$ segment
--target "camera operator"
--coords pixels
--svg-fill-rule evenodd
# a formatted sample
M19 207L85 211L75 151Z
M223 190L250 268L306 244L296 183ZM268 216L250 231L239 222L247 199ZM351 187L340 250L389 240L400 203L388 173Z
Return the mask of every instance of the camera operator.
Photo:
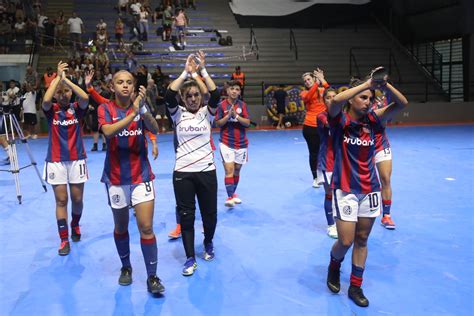
M3 165L9 164L9 157L8 153L10 149L10 147L6 139L6 130L11 126L9 120L5 120L3 116L7 113L13 114L19 121L21 109L19 93L20 91L15 80L10 80L9 85L9 89L3 92L3 83L2 86L2 103L0 111L1 113L0 126L1 124L0 133L0 143L6 152L7 158L0 161L0 164ZM9 126L5 126L6 123Z

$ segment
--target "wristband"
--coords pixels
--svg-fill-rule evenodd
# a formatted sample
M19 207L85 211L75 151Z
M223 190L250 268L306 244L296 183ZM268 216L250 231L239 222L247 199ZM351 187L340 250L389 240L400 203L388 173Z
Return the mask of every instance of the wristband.
M188 74L186 70L185 69L179 77L180 79L185 80L187 78Z
M191 75L192 78L195 79L199 76L198 75L196 72L193 72Z
M201 74L203 78L209 77L209 75L206 69L207 68L202 68L201 70Z
M139 114L142 115L143 115L149 111L147 110L146 106L142 106L139 111Z

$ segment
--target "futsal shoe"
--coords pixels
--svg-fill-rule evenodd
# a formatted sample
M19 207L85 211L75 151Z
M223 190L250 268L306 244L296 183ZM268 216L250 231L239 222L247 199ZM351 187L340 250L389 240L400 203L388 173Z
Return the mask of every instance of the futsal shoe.
M181 225L179 224L177 224L176 228L168 233L168 237L171 239L177 239L181 237Z
M165 287L162 285L161 280L155 275L151 275L153 276L149 276L147 280L147 286L148 292L149 292L155 295L156 294L160 294L164 292L165 291Z
M132 282L132 267L122 267L120 276L118 280L119 285L126 286L130 285Z
M204 260L208 261L212 261L213 260L215 256L214 252L213 243L211 242L209 243L204 245L205 250L204 253Z
M364 295L363 291L361 287L353 286L352 285L349 287L348 294L349 298L354 301L355 304L362 307L366 307L369 305L369 301L368 300Z
M316 177L313 181L312 187L315 188L320 188L320 185L319 185L317 180Z
M80 228L79 226L73 226L75 227L71 227L71 238L73 242L76 242L80 241L81 237L81 233Z
M108 144L104 143L102 145L102 151L107 151L107 145Z
M242 202L240 198L239 198L237 194L234 193L232 199L235 205L236 204L241 204Z
M235 203L233 197L228 197L225 202L225 206L230 208L234 207Z
M98 150L97 145L97 143L94 143L92 149L91 148L92 153L93 151L97 151Z
M183 276L191 276L197 268L197 264L195 258L193 257L191 257L186 260L186 261L183 268L182 273Z
M327 285L331 292L335 293L339 293L340 289L340 270L336 270L334 269L328 268L327 283Z
M386 229L393 230L397 227L396 226L391 218L391 216L387 214L385 216L384 214L381 220L381 223Z
M61 256L65 256L69 254L70 252L70 244L68 240L62 240L60 246L58 250L58 254Z
M338 237L337 229L335 224L333 225L328 225L327 230L327 235L332 238L337 239Z

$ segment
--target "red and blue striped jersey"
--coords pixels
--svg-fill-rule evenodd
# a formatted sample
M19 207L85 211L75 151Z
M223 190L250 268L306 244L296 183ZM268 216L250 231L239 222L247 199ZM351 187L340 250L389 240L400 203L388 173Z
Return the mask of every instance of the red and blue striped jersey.
M81 123L87 109L82 109L79 107L77 101L64 108L57 103L52 104L51 108L47 111L43 110L47 119L49 129L48 138L48 147L46 159L47 162L57 162L81 160L87 158L82 136Z
M148 159L148 147L145 135L145 124L138 114L135 119L129 124L129 126L116 135L107 139L107 151L101 181L108 184L117 185L126 185L137 184L150 181L155 178ZM98 119L100 128L104 125L113 124L123 119L134 110L129 106L126 110L116 105L114 101L101 104L98 109Z
M220 142L226 145L227 147L235 149L246 148L248 147L248 140L246 134L246 127L239 123L236 118L229 118L226 124L220 128ZM222 119L233 107L238 115L244 118L249 118L247 107L246 103L238 99L233 106L226 98L218 106L216 114L215 119L216 120Z
M320 144L318 162L318 168L323 171L332 172L334 167L333 139L330 130L328 119L328 114L326 111L318 114L317 117L317 126L320 137Z
M343 191L358 194L365 194L380 191L380 185L376 170L374 159L375 155L375 130L379 129L382 125L381 121L372 110L359 121L355 121L346 113L342 112L337 116L330 120L331 127L331 131L334 141L334 166L332 186L333 189L340 189Z

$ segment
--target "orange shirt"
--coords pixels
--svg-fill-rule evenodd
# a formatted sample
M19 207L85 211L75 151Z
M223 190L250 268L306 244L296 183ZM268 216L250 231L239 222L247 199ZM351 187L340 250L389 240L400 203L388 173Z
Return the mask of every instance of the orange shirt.
M51 82L56 78L57 75L54 71L50 77L46 72L43 76L44 84L45 89L49 88Z
M318 84L315 82L311 89L307 91L306 90L301 92L300 95L305 105L306 109L306 114L305 119L303 124L309 126L313 127L317 127L317 115L322 112L326 111L326 106L323 100L322 93L320 93ZM326 89L330 86L328 83L323 84L323 88Z
M236 80L236 81L240 82L240 83L242 86L242 88L245 84L245 74L242 72L239 73L241 74L238 74L234 72L231 77L232 80Z

